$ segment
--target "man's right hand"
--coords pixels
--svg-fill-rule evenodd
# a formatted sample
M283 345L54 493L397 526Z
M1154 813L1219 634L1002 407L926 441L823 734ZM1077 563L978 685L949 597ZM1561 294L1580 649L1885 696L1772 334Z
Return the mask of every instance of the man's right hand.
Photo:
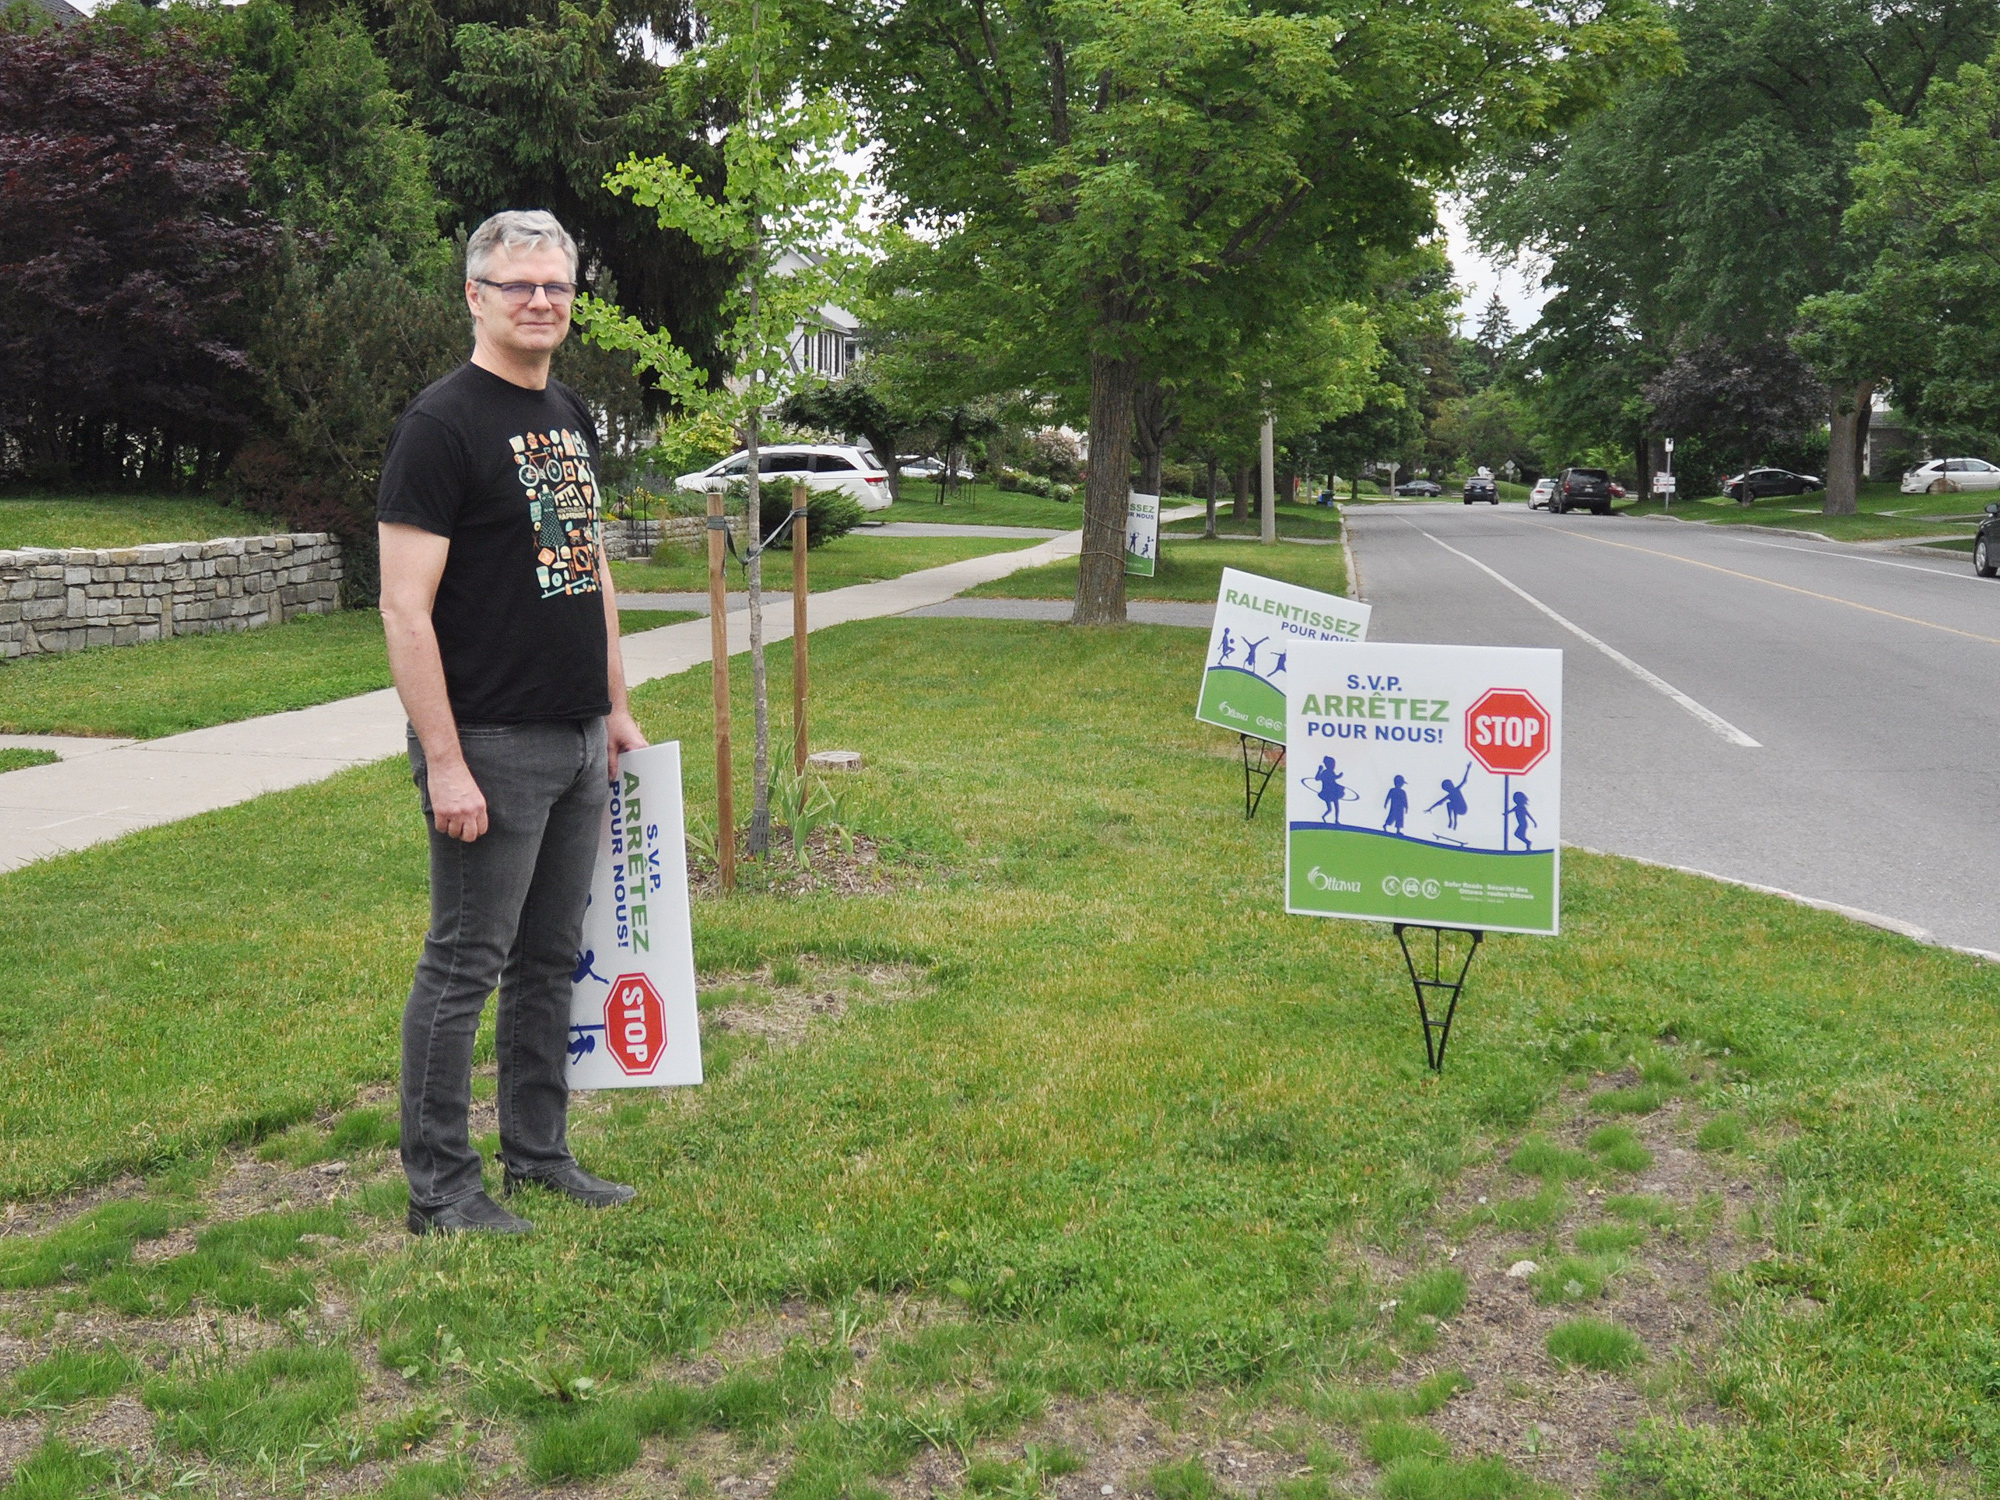
M428 787L436 829L449 837L471 843L488 831L489 821L486 800L467 766L460 762L450 767L429 766L428 771Z

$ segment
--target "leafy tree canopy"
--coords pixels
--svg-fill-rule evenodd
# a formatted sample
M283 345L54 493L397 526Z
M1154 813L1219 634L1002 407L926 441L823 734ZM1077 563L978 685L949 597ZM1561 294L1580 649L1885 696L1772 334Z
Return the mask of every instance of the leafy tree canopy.
M836 38L826 51L827 82L852 91L880 148L880 174L896 208L934 243L933 278L967 285L960 306L1002 324L1008 353L1042 370L1009 369L1009 384L1090 383L1091 462L1077 619L1123 616L1122 531L1133 403L1142 379L1229 343L1233 329L1342 296L1350 269L1369 246L1404 249L1432 222L1425 181L1447 179L1487 140L1568 125L1665 35L1649 6L1615 0L1578 20L1572 11L1487 0L1431 0L1395 9L1330 0L1272 10L1217 0L1083 0L965 5L962 0L867 0L854 7L790 0L801 30Z
M734 279L732 261L677 231L662 232L651 212L602 190L605 175L629 157L665 157L691 168L719 194L724 166L712 133L734 118L735 107L698 72L668 63L695 43L701 22L689 0L598 0L594 6L561 0L363 0L359 13L407 100L411 118L432 142L432 170L446 207L446 226L466 230L501 208L545 208L555 213L579 241L596 286L650 326L664 327L700 368L718 370L723 298ZM334 10L333 0L307 0L304 10Z
M1913 120L1880 108L1854 171L1856 199L1846 218L1850 235L1880 246L1875 260L1851 287L1807 302L1800 348L1822 368L1887 377L1905 414L1926 428L2000 433L2000 78L1998 57L1984 65L1965 64L1951 81L1936 83Z
M21 468L58 477L130 428L146 432L161 465L172 465L177 444L191 441L207 464L241 431L249 361L243 347L243 291L276 252L277 229L248 207L250 175L247 156L224 138L224 70L201 56L192 37L169 29L152 42L114 23L92 22L61 30L0 33L0 293L0 427L18 447Z

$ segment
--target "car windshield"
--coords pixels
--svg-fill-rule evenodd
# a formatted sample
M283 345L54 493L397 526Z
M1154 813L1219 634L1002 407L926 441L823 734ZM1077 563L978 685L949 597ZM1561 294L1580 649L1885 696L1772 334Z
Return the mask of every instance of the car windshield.
M1602 481L1608 481L1609 477L1608 470L1579 468L1572 470L1573 474L1582 479Z

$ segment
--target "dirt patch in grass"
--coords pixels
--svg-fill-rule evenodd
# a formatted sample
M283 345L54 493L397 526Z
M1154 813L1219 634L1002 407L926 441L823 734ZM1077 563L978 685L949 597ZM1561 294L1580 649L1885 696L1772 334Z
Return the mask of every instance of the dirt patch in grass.
M1604 1170L1564 1183L1565 1205L1541 1227L1508 1227L1490 1221L1535 1193L1541 1185L1504 1165L1513 1148L1504 1145L1490 1168L1467 1173L1420 1248L1392 1267L1399 1276L1439 1264L1458 1268L1468 1282L1465 1306L1456 1316L1434 1323L1435 1342L1405 1363L1392 1382L1400 1387L1441 1371L1463 1370L1473 1385L1426 1419L1462 1455L1491 1453L1574 1496L1597 1493L1599 1462L1646 1417L1700 1425L1726 1420L1692 1378L1721 1330L1711 1291L1716 1279L1769 1252L1768 1242L1745 1229L1772 1192L1762 1173L1731 1157L1692 1149L1699 1124L1676 1098L1646 1114L1608 1116L1591 1108L1593 1098L1642 1083L1636 1070L1625 1070L1564 1096L1569 1117L1545 1133L1558 1148L1589 1155L1588 1142L1614 1118L1653 1159L1638 1173ZM1608 1319L1641 1337L1648 1363L1625 1377L1571 1369L1549 1356L1546 1339L1555 1326L1581 1314ZM1577 1235L1613 1225L1643 1226L1643 1242L1596 1261L1611 1268L1597 1297L1579 1280L1556 1286L1508 1271L1527 1260L1546 1273L1577 1253Z
M875 895L913 884L920 872L913 866L884 857L879 841L858 832L844 839L837 830L815 829L806 841L807 863L803 868L794 856L790 831L780 825L772 828L769 853L764 861L752 861L739 841L737 871L738 889L753 889L782 896L819 892L841 895ZM690 847L688 857L690 894L697 899L721 897L719 871L714 859Z

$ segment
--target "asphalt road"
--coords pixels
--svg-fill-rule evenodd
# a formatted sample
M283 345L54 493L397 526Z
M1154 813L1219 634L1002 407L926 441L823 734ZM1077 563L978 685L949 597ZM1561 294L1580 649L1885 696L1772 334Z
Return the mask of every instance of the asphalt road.
M1362 595L1374 608L1369 635L1376 640L1553 646L1565 650L1564 841L1704 871L1875 914L1947 944L2000 952L2000 800L1992 794L2000 726L2000 582L1975 579L1966 560L1868 552L1828 543L1671 522L1456 505L1355 506L1347 517Z

